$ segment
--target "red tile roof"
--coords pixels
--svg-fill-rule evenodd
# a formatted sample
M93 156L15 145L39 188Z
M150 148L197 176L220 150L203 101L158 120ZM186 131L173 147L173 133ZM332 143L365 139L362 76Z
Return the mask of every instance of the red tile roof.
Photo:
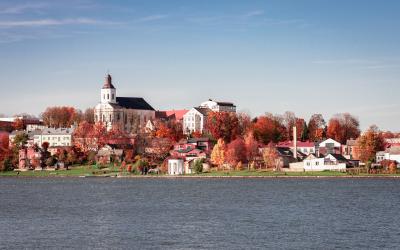
M297 147L315 147L315 144L312 142L308 141L302 142L304 141L297 141ZM279 142L277 145L277 147L294 147L293 142L294 141L285 141L283 142Z

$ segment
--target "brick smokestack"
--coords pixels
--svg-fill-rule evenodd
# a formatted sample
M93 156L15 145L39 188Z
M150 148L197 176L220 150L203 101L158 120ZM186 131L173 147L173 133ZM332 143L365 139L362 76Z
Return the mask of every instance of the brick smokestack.
M294 149L292 150L294 150L293 155L296 160L297 158L297 129L295 125L293 128L293 145Z

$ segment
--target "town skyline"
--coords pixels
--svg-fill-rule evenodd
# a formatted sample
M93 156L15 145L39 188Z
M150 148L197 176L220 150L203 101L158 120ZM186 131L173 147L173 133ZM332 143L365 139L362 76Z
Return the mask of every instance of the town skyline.
M400 51L398 46L400 37L395 31L400 19L396 14L400 4L395 1L387 1L384 6L378 1L355 1L356 8L344 8L346 2L321 4L317 1L256 1L229 4L225 1L207 6L207 2L168 1L168 4L158 1L151 1L146 3L121 1L110 3L103 1L34 1L4 1L0 6L0 51L3 59L0 63L1 88L7 88L8 94L1 97L0 104L4 107L0 112L9 115L24 113L38 115L50 106L72 106L83 110L96 105L100 99L98 91L107 72L112 73L119 96L140 96L146 98L156 110L187 109L209 98L217 100L235 102L238 110L249 112L253 117L269 112L276 114L292 111L307 121L313 113L322 113L326 121L336 113L348 112L359 117L362 131L374 123L382 130L400 131L396 125L400 120L400 106L396 95L400 90L399 80Z

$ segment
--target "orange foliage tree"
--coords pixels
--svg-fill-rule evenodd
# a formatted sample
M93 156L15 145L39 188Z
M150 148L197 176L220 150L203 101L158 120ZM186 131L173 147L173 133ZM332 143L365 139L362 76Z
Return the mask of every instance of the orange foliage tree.
M381 151L384 149L384 139L381 132L379 130L377 126L373 125L361 136L357 139L357 146L355 152L355 157L365 163L367 162L371 162L375 159L376 153L376 152Z
M218 167L222 166L225 162L225 156L226 146L224 140L221 138L219 138L217 143L214 147L211 154L211 163L218 166Z
M353 139L357 138L360 134L359 126L359 122L357 118L348 113L345 113L341 114L337 114L333 117L330 119L327 130L327 136L343 144L345 144L348 139Z
M308 124L308 136L311 141L315 141L322 140L325 136L325 128L326 124L324 119L322 115L320 114L315 114L313 115L312 115Z
M82 118L82 115L80 111L72 107L68 107L64 106L65 107L48 107L42 114L42 118L45 125L48 126L57 128L64 127L69 127L75 123L75 122L79 122Z
M286 129L281 120L277 117L270 115L264 115L266 116L261 116L257 118L255 123L254 126L254 135L257 140L265 144L267 144L271 142L277 142L281 140L285 139Z

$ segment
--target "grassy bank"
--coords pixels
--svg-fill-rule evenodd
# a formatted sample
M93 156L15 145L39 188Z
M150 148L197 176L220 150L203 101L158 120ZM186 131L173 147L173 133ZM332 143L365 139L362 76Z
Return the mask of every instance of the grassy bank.
M363 177L400 176L400 174L362 174L352 175L347 173L332 171L299 172L278 172L263 170L241 170L239 171L214 171L198 174L186 175L189 177L345 177L356 176ZM74 166L67 170L40 170L15 172L17 171L0 172L0 177L14 176L23 177L78 177L83 176L87 177L102 176L112 176L137 177L141 175L124 172L119 172L118 167L111 166L103 169L99 169L95 166ZM153 175L151 176L168 177L168 175Z

